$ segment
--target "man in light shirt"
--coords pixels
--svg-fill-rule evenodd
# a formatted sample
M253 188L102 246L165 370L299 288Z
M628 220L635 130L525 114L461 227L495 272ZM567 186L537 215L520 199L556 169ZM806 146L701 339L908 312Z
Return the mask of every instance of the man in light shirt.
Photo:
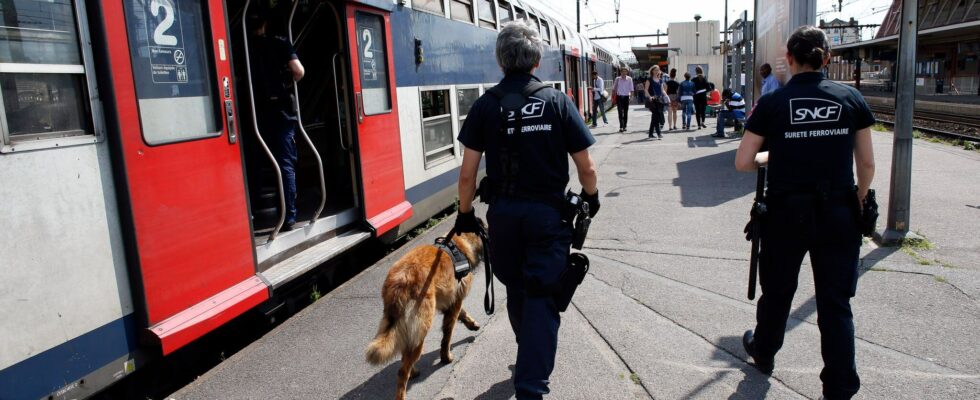
M772 73L772 69L770 64L766 63L760 67L760 74L763 78L761 89L761 94L765 95L774 91L780 87L780 83Z
M620 128L619 132L625 132L628 120L628 109L633 92L635 89L633 81L627 68L623 67L619 69L620 75L615 78L612 90L616 97L616 102L620 124Z
M604 124L609 124L605 113L605 109L604 105L605 101L604 94L605 89L604 86L604 80L600 77L596 71L592 71L593 85L592 89L593 95L593 107L591 127L595 128L597 125L598 114L601 113Z

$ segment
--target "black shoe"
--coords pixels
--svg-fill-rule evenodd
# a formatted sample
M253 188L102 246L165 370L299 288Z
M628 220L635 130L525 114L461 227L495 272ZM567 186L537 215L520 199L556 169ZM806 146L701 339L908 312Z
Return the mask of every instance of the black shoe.
M720 135L716 134L712 134L711 137L720 138L725 138L726 136L724 134Z
M663 138L663 135L661 133L657 133L658 138L661 139Z
M771 374L774 368L774 360L772 357L768 358L763 358L757 355L755 347L755 344L752 330L747 330L743 335L742 341L743 347L748 355L752 357L754 365L759 371L767 375Z
M648 138L652 138L654 137L653 134L648 132Z

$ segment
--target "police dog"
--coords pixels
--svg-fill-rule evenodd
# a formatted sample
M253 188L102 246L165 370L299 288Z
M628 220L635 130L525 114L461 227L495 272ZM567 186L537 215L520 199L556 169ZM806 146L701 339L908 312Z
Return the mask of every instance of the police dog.
M366 360L375 366L387 362L400 352L402 356L402 364L398 374L396 400L405 399L409 379L420 374L414 365L422 355L423 343L437 311L443 314L441 350L441 361L449 364L453 359L450 347L452 334L456 321L460 321L471 331L478 330L480 326L461 306L469 291L473 277L472 271L460 280L455 279L454 265L451 256L441 249L433 245L421 245L411 250L390 268L382 289L384 309L377 334L366 350ZM483 243L478 235L473 233L453 234L451 240L474 267L482 260ZM485 223L479 219L479 224L485 229Z

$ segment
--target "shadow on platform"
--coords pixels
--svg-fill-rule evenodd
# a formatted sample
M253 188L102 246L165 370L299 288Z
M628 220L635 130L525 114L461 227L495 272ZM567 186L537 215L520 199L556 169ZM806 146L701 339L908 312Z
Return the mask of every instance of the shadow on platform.
M742 349L741 336L724 336L716 343L712 359L727 362L726 366L718 368L713 377L679 398L696 398L713 385L720 382L730 374L742 374L743 376L733 394L729 395L728 400L755 399L764 399L771 388L768 376L764 375L745 361L748 357ZM731 357L737 357L738 361L732 361Z
M734 167L735 149L729 151L710 155L677 163L678 177L673 180L673 185L680 187L681 195L681 202L683 207L713 207L744 196L754 192L755 188L756 173L738 173Z
M397 380L397 373L401 366L400 356L396 356L394 360L385 368L374 375L362 384L353 389L339 398L343 400L366 399L377 399L394 398ZM408 389L410 390L415 383L423 381L438 369L449 366L451 364L442 364L439 360L440 348L435 349L423 355L415 365L419 372L419 376L409 380ZM455 349L459 345L472 343L476 339L473 335L451 344L451 349Z

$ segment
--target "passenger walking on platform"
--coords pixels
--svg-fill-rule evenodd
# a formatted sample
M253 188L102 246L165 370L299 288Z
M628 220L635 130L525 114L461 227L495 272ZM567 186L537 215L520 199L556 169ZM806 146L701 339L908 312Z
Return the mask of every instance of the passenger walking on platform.
M779 81L772 73L772 69L770 63L766 63L761 66L759 70L760 74L763 78L761 88L761 95L765 95L774 91L781 86Z
M292 91L293 85L304 77L305 70L291 44L284 38L267 35L267 15L260 13L253 13L249 17L252 34L248 41L252 62L251 67L257 122L260 130L275 158L282 176L286 212L283 230L295 229L297 212L295 205L297 195L295 170L298 157L294 138L297 120Z
M616 97L616 102L620 126L619 132L625 132L627 128L629 107L632 95L635 89L633 81L629 74L629 70L625 67L621 67L619 71L620 75L615 78L612 90Z
M669 130L673 130L677 129L677 111L680 106L680 102L678 98L678 91L680 83L676 81L676 69L671 67L669 74L669 78L666 83L666 91L670 101L669 108L667 112L667 119L669 127Z
M792 77L783 88L760 98L745 127L745 133L736 155L735 167L741 171L754 171L759 165L768 164L768 189L764 200L768 209L761 222L761 246L759 272L762 294L758 304L756 329L744 332L743 345L759 370L769 374L774 368L774 357L781 347L803 257L809 251L813 273L824 369L820 374L826 399L849 399L859 390L860 382L856 369L854 327L849 298L854 297L858 276L859 251L862 241L857 221L874 175L875 168L870 127L876 122L861 94L853 88L825 79L820 71L830 61L830 46L825 32L811 25L797 28L788 40L786 58ZM758 152L766 145L769 152ZM854 169L858 179L855 187Z
M685 81L681 82L678 91L678 97L682 107L682 117L683 129L690 130L691 124L692 114L694 114L694 100L695 86L691 79L690 73L686 72L684 74Z
M650 78L647 82L647 88L645 93L648 99L648 107L652 113L650 125L648 132L648 137L653 138L655 131L658 138L662 138L661 128L664 117L664 107L668 101L664 88L664 83L662 77L662 72L658 66L654 65L650 70Z
M734 119L737 131L740 123L745 117L745 102L740 93L729 89L725 89L722 95L722 102L725 109L719 111L717 117L716 133L712 135L714 137L725 138L724 130L728 119Z
M538 31L522 22L504 25L496 40L496 58L505 75L502 82L475 101L457 138L465 147L459 179L459 212L455 229L467 231L476 224L472 203L482 155L486 153L486 173L490 184L484 186L482 195L489 198L488 222L493 273L506 287L508 316L518 344L516 365L513 377L517 399L542 399L549 391L549 378L555 364L560 316L553 291L567 267L573 231L564 214L567 206L565 192L569 179L569 154L575 164L582 189L581 195L593 217L599 208L596 168L588 149L595 141L570 98L538 80L532 73L538 67L543 50ZM623 68L624 83L616 87L628 103L630 83Z
M601 113L604 125L609 123L608 122L605 111L605 93L604 80L600 77L596 71L592 71L593 85L592 89L593 105L593 110L591 127L597 127L598 114Z
M694 104L698 129L703 128L708 128L705 124L705 112L707 104L707 97L710 90L708 81L703 74L703 69L699 66L695 68L696 75L692 80L695 89L694 100Z

